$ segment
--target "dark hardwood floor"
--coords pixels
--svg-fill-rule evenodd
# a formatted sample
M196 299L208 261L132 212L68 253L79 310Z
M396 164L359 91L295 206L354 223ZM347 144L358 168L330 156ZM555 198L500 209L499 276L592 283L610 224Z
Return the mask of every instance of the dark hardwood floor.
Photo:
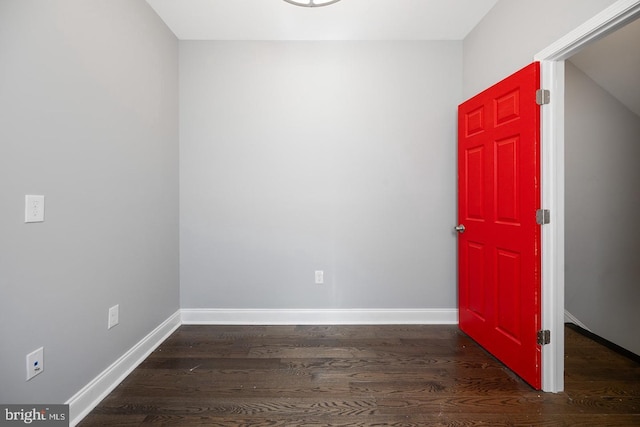
M128 426L151 425L192 426L593 426L640 426L640 365L571 330L566 328L566 392L556 394L536 392L453 326L426 326L182 326L84 419L80 426Z

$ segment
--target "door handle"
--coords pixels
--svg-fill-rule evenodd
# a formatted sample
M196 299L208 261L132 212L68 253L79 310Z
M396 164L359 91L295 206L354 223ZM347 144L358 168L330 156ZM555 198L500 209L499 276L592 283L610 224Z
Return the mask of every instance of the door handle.
M464 225L462 224L459 225L455 227L455 231L462 234L465 230L466 229Z

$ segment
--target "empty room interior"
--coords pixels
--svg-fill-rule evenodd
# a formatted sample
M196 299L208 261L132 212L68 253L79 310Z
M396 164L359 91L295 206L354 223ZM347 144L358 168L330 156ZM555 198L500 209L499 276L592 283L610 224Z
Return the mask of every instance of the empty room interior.
M304 326L297 332L320 336L321 326L350 327L340 332L357 340L400 327L399 343L419 343L421 326L443 326L435 335L454 337L461 350L478 351L458 328L458 130L458 105L535 61L536 54L610 8L640 9L636 0L340 0L327 5L285 0L0 0L0 404L68 404L71 426L79 423L138 366L156 355L166 339L205 335L209 327L222 343L228 330L251 346L252 329ZM636 245L640 234L634 222L640 203L638 159L640 155L640 19L585 47L565 62L564 237L564 310L566 319L636 359L628 366L627 379L639 380L640 272ZM640 387L628 383L622 398L625 425L640 425ZM530 399L548 397L551 406L562 394L534 390L505 369L506 379ZM407 425L448 425L422 414ZM373 425L353 417L342 425ZM398 420L378 413L381 426ZM323 418L308 425L333 425Z

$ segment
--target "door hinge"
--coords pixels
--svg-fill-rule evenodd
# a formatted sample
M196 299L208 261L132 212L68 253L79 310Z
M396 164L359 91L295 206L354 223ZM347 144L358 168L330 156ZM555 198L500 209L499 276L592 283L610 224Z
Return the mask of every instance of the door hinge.
M551 340L550 339L550 330L541 330L537 332L537 344L540 345L545 345L550 344Z
M542 89L538 89L536 92L536 102L538 105L542 105L549 104L550 102L550 91L548 90Z
M542 225L551 223L550 222L550 210L546 209L539 209L537 210L536 211L536 220L537 224Z

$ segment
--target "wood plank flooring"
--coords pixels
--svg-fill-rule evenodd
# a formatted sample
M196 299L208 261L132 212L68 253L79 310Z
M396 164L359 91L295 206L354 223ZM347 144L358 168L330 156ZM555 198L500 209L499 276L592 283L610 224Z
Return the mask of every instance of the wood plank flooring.
M453 326L191 326L183 325L170 337L95 409L81 422L80 427L100 426L413 426L640 426L640 365L571 330L566 328L566 392L557 394L541 393L531 388Z

